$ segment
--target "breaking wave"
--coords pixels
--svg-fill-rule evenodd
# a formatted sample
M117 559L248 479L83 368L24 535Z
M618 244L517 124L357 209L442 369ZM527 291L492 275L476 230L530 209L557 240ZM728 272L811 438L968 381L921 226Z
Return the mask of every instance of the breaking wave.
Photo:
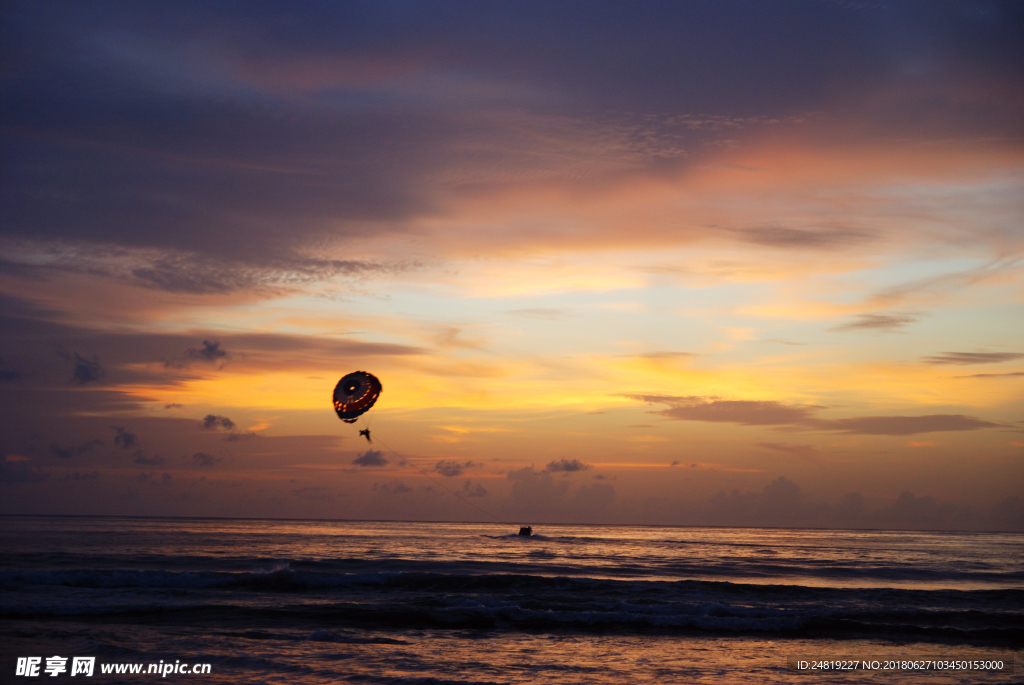
M191 620L230 623L258 618L273 623L322 625L311 640L331 641L329 629L341 627L405 630L430 628L611 633L704 634L759 634L848 638L867 636L961 642L1011 643L1024 633L1024 590L937 590L818 588L789 585L760 585L715 581L642 581L520 574L451 574L424 572L339 573L294 569L287 565L262 571L242 572L89 569L0 571L0 610L7 618L50 615L171 614ZM78 591L51 605L45 601L46 590L55 586Z

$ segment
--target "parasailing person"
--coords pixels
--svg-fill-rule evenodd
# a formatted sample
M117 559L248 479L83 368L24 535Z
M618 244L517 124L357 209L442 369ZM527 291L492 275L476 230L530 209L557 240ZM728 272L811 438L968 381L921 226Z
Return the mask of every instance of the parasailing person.
M382 390L382 385L379 379L374 375L364 371L355 371L342 377L337 384L333 393L333 404L338 417L346 423L354 423L364 414L373 407ZM359 435L366 438L368 442L372 443L369 427L359 430Z

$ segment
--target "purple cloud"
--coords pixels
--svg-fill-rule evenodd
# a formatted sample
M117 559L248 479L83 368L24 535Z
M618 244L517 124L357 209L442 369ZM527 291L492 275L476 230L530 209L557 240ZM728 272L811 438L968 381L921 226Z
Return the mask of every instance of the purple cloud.
M385 459L380 451L370 449L353 460L352 463L357 466L368 467L381 467L387 465L388 461Z
M999 363L1024 358L1024 353L1010 352L982 353L976 352L946 352L940 355L924 357L923 361L930 364L943 365L965 365Z
M902 436L920 433L948 431L966 431L997 427L1001 425L970 416L945 414L918 416L874 416L833 419L818 418L817 413L826 407L815 405L788 405L774 401L723 400L713 397L653 395L626 395L632 399L653 403L667 404L670 408L653 412L676 420L729 423L753 426L787 426L807 430L836 431L853 434Z

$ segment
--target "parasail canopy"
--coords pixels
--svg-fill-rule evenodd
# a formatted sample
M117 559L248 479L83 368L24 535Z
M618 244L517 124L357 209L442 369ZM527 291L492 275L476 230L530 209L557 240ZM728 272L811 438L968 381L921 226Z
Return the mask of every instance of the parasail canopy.
M368 372L356 371L343 376L334 389L333 398L334 407L340 419L348 423L354 423L358 417L370 409L378 398L382 390L382 385L378 378Z

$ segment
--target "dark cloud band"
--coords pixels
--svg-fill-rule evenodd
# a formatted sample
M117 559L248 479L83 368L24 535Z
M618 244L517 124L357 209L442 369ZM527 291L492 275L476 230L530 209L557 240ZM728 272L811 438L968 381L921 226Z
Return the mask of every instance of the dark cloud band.
M957 414L940 414L920 416L873 416L832 419L818 418L817 413L826 407L791 405L770 401L725 400L694 396L626 395L632 399L657 404L667 404L670 408L654 412L671 419L757 426L787 426L809 430L835 431L852 434L902 436L922 433L948 431L967 431L998 427L1002 425L974 417Z

